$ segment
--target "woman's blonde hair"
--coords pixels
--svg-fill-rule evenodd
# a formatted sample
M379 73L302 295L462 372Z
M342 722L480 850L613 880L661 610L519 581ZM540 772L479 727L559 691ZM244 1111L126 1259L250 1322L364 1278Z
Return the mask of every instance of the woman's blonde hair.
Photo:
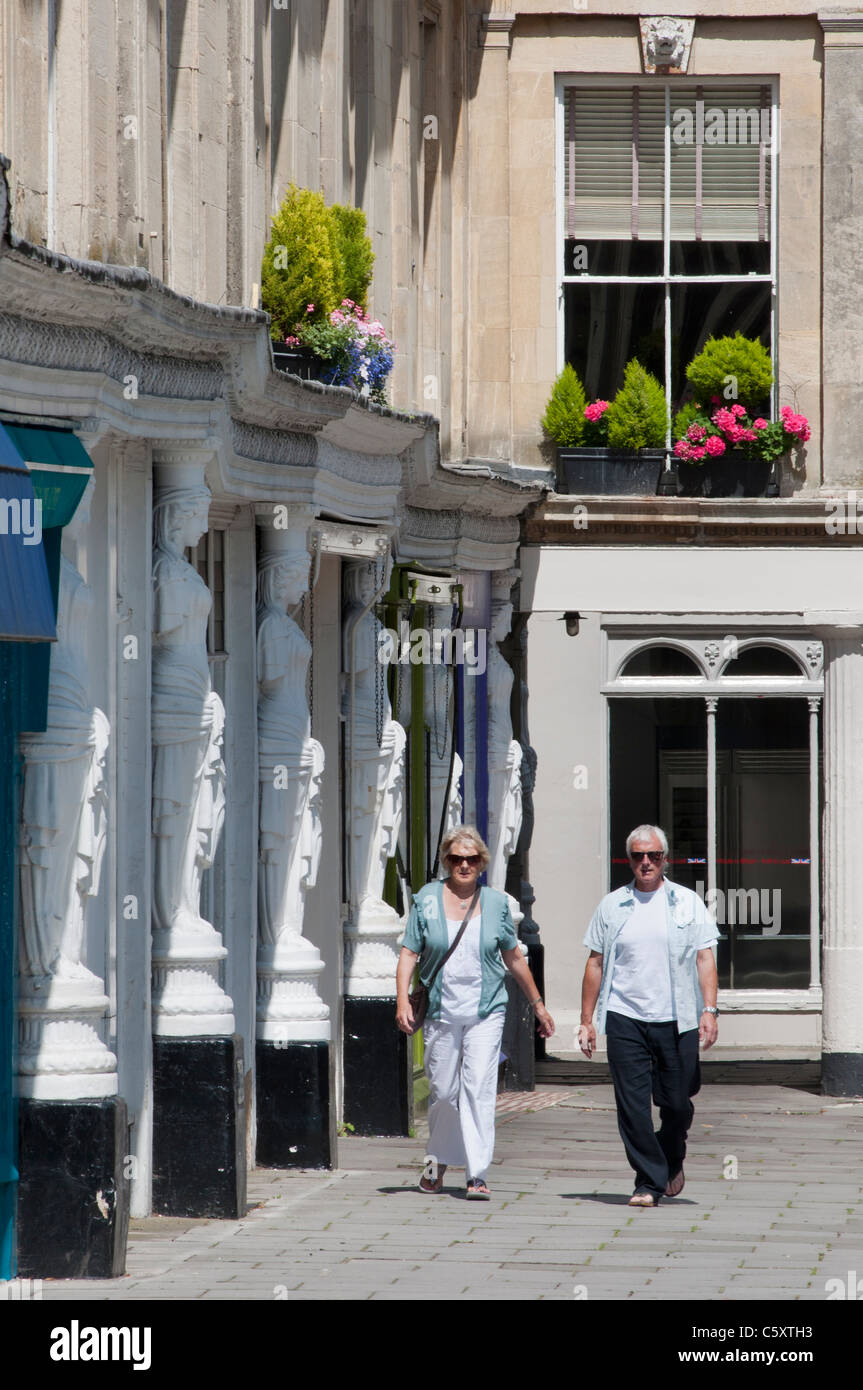
M481 858L481 866L484 871L490 862L491 856L488 848L476 827L472 825L462 825L452 829L445 834L440 845L440 864L445 865L453 844L457 842L466 842L472 845Z

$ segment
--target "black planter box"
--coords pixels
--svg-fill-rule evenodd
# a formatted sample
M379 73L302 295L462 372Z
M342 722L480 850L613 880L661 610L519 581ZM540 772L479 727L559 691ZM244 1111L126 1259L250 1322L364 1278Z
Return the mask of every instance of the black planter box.
M744 453L739 450L731 450L716 458L708 457L700 465L678 460L676 467L679 484L679 494L688 497L713 497L718 498L777 496L778 489L771 484L772 464L761 460L747 460Z
M665 459L665 449L623 450L595 446L573 448L557 447L558 490L563 493L582 496L591 495L624 495L641 496L657 494Z
M292 374L304 380L320 380L322 375L330 367L330 363L305 349L277 350L274 346L273 355L275 368L280 371Z

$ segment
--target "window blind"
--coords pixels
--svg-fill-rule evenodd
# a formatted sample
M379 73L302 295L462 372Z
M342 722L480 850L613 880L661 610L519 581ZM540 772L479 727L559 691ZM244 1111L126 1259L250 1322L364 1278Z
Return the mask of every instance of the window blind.
M567 87L564 107L566 236L587 240L599 238L661 240L663 208L664 91L645 88L590 89Z
M671 96L669 235L673 240L764 241L770 237L770 87L750 85L672 87ZM564 166L565 236L576 239L661 240L663 233L665 141L665 87L584 88L571 85L564 90Z

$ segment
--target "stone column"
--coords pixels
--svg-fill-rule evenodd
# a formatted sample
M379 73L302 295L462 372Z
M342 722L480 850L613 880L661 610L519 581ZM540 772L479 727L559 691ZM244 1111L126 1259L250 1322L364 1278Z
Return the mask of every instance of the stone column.
M384 628L373 612L390 566L388 553L378 559L349 562L345 567L345 603L343 623L343 702L348 789L346 794L348 839L345 849L349 864L349 918L345 925L344 1117L360 1133L405 1134L409 1126L408 1057L404 1038L395 1027L395 973L403 924L394 908L383 900L386 863L395 853L404 809L406 734L392 715L386 680L386 659L379 639Z
M51 651L46 731L21 737L24 788L19 840L21 901L18 1006L19 1028L18 1070L19 1118L19 1272L40 1277L115 1276L124 1272L129 1187L123 1172L126 1112L118 1092L117 1061L104 1042L108 1001L103 981L87 968L87 902L98 895L107 836L108 803L106 769L110 736L109 719L89 699L89 633L93 594L79 571L79 547L89 520L92 478L72 520L63 531L56 642Z
M470 301L468 313L476 331L468 358L466 455L509 461L512 453L511 428L501 431L501 420L511 421L511 387L513 340L510 269L510 158L509 69L510 36L516 17L514 13L471 16L479 27L469 40L476 45L469 56L474 74L474 94L470 104L469 169L467 190L470 245Z
M153 879L154 1209L162 1214L235 1217L245 1210L245 1139L238 1116L237 1075L242 1073L242 1041L234 1032L233 1004L220 985L220 966L228 954L217 929L200 915L201 875L213 864L225 815L225 771L221 753L226 710L211 684L207 647L207 628L212 599L206 584L184 555L208 530L210 491L205 482L205 455L164 449L155 453L153 588L152 738L153 742Z
M316 883L322 840L320 808L325 759L322 745L312 737L306 683L313 648L292 615L309 589L308 525L313 518L312 510L291 508L289 528L280 526L280 509L262 505L256 509L259 530L257 646L259 785L257 1057L257 1162L276 1167L331 1167L329 1046L331 1034L329 1010L318 994L318 980L325 965L317 948L302 935L307 891Z
M823 107L822 328L823 482L855 487L863 477L859 444L847 422L863 413L863 387L858 364L863 358L863 318L857 293L849 293L849 286L858 286L863 278L863 184L848 172L859 167L859 153L863 139L863 13L819 12L824 39Z
M863 1090L863 894L863 882L859 870L859 849L863 825L863 612L805 615L824 642L825 689L823 724L825 782L823 964L822 1087L828 1095L859 1095Z

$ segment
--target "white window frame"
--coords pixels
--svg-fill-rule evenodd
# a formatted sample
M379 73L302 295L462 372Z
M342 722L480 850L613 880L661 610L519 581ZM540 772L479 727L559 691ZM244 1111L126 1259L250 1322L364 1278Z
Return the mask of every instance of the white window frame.
M762 677L725 677L723 672L730 659L724 656L709 673L705 661L705 646L722 642L723 634L742 627L731 614L714 626L672 620L659 627L616 616L603 621L603 682L599 690L603 698L605 741L610 754L610 698L701 698L707 703L707 767L708 835L706 874L708 889L717 888L716 849L716 767L715 716L718 699L763 695L808 699L809 718L810 974L808 989L720 989L718 1003L727 1012L820 1012L822 1007L821 953L820 810L821 769L819 755L818 723L824 695L823 652L813 656L814 639L802 633L777 633L783 623L772 623L768 631L747 625L736 650L741 653L750 647L771 646L801 664L800 676ZM627 677L619 674L633 654L646 648L670 646L687 654L704 672L704 677ZM606 863L610 863L610 774L606 787Z
M770 285L770 349L774 367L774 382L771 393L771 410L774 419L777 411L778 374L776 370L777 222L779 123L778 82L777 77L748 75L737 80L744 86L750 79L754 89L769 87L771 107L770 184L770 273L748 273L744 275L672 275L670 269L670 162L672 89L680 84L669 79L623 74L582 74L569 72L557 74L555 80L555 151L556 257L558 300L557 373L565 366L565 285L588 282L598 284L641 284L664 285L665 394L669 410L665 448L672 445L671 388L672 342L671 321L671 289L673 285L712 283L719 285L733 283ZM564 175L565 164L564 111L567 87L638 87L655 89L659 83L665 88L665 159L663 233L663 274L654 276L593 275L586 271L571 275L565 274L565 234ZM732 77L727 74L686 78L689 85L695 81L705 89L727 86Z

